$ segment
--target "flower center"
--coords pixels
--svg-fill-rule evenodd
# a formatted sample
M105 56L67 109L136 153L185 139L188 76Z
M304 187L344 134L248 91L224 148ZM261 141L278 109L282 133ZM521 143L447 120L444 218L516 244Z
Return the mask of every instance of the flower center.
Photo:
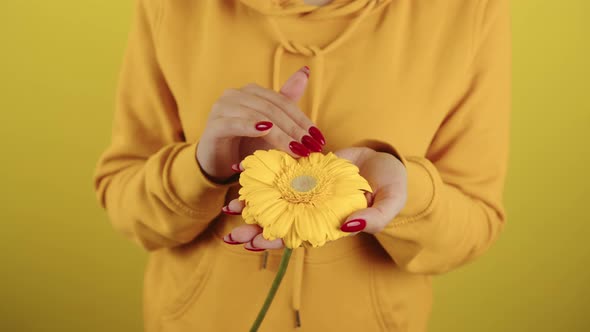
M293 189L299 192L306 192L310 191L314 188L315 188L317 184L317 180L313 177L308 175L301 175L296 177L292 180L290 184L292 189Z

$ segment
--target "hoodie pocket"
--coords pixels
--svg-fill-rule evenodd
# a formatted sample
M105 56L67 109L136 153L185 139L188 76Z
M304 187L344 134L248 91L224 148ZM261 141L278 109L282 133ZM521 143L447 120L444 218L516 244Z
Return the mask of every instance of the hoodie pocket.
M261 306L276 273L277 256L269 257L269 269L261 269L263 254L244 250L241 246L230 247L217 238L204 248L207 252L198 264L190 277L190 282L176 295L174 300L164 309L160 317L158 331L167 332L200 331L214 331L218 332L233 331L248 331ZM279 314L266 318L261 332L273 324L274 319L284 320L291 318ZM279 298L272 303L274 308L281 306Z
M162 314L163 321L169 320L173 320L183 315L195 302L199 301L201 295L205 287L210 276L215 263L215 249L210 234L204 243L200 243L198 249L201 253L197 258L193 260L194 264L193 272L186 276L186 283L179 288L177 292L171 295L170 300L164 307Z
M380 246L379 251L372 263L372 292L376 307L383 325L384 331L407 332L422 332L426 331L429 315L431 310L432 302L431 280L429 276L409 273L400 269Z

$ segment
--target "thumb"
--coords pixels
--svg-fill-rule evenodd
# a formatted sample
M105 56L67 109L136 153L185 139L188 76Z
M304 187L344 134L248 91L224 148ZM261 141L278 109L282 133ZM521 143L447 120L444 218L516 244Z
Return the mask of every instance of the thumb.
M365 209L359 210L349 216L346 222L342 225L341 230L348 233L364 232L372 234L376 234L382 230L386 224L385 221L387 217L380 211L377 208L371 207Z
M374 201L369 203L369 207L364 209L359 210L350 215L340 229L345 232L352 233L361 231L372 234L376 234L382 230L394 219L404 206L406 200L405 196L397 191L393 186L389 186L378 191L374 197Z
M285 83L279 92L291 100L295 102L299 101L303 95L307 86L310 73L309 67L305 66L293 74Z

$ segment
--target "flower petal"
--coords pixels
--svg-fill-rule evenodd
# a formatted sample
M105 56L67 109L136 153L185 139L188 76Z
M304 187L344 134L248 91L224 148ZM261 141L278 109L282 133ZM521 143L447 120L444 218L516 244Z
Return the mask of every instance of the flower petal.
M309 242L312 246L317 247L326 243L326 234L329 230L326 227L326 223L321 220L322 216L312 213L314 209L313 206L304 204L297 204L295 210L295 215L294 228L302 241Z
M297 248L301 246L302 242L301 238L298 235L293 226L287 234L283 239L284 243L287 248Z
M279 199L269 204L267 208L256 214L257 224L264 228L273 228L277 224L282 221L283 218L288 218L290 214L286 213L288 207L288 203L284 201ZM282 233L273 231L272 234L279 234L273 236L277 237L283 237L286 231Z
M267 239L271 241L278 238L284 238L291 230L293 225L294 219L292 214L287 213L283 212L286 211L288 204L285 202L284 206L283 204L284 209L277 218L273 219L273 222L263 227L263 236ZM263 216L266 218L268 216Z

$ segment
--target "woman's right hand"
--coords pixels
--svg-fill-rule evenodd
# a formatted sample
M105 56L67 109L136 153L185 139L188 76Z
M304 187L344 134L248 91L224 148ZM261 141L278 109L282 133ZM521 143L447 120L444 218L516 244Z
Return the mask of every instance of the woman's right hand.
M205 129L198 145L196 153L196 158L203 171L214 181L222 182L230 177L235 172L239 171L239 162L248 155L259 149L276 149L284 151L295 157L307 156L312 152L320 152L325 144L325 139L309 118L297 107L296 103L302 96L308 83L309 69L304 67L291 76L287 81L279 93L259 86L255 84L250 84L238 89L227 89L213 106Z

